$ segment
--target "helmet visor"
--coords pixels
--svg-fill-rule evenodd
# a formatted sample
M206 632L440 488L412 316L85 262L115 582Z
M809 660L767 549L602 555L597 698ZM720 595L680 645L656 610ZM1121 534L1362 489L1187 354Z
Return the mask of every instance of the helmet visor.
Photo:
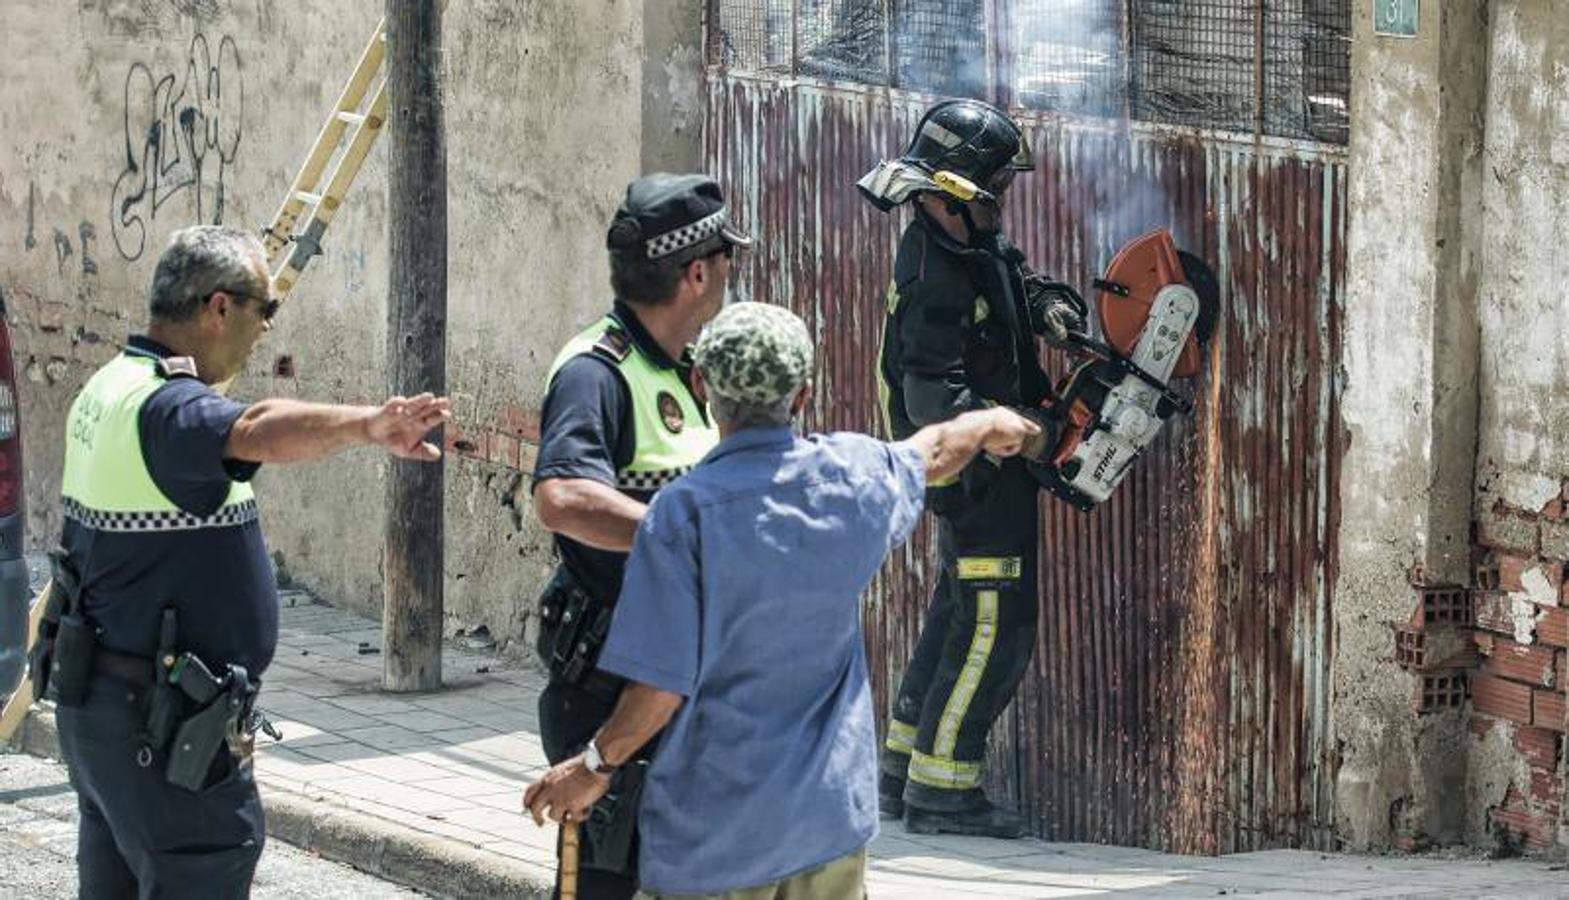
M1018 132L1018 150L1008 162L1007 169L1015 171L1033 171L1035 167L1033 156L1033 150L1030 144L1027 133L1021 128Z

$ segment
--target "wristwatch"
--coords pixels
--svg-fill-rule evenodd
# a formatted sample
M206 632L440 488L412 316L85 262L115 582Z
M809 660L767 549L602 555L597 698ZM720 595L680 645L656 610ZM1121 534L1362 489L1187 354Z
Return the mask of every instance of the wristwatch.
M617 767L606 762L597 745L597 739L590 741L585 750L583 756L585 766L591 771L597 774L608 775L616 771Z

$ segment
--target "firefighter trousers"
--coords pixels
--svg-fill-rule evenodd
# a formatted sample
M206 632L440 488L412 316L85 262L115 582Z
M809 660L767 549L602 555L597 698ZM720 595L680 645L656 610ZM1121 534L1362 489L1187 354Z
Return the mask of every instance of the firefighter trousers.
M974 464L985 477L979 486L968 471L963 483L933 491L932 506L937 515L941 571L914 655L902 678L881 761L883 775L911 782L905 798L919 807L948 811L970 808L979 801L987 734L1012 697L1028 665L1036 639L1038 616L1037 570L1039 534L1036 483L1020 460L1008 459L999 466L981 459Z

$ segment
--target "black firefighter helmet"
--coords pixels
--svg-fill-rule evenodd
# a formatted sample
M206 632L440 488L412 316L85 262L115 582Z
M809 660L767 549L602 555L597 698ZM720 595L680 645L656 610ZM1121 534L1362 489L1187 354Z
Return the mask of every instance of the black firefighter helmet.
M863 196L886 212L921 192L932 191L946 193L964 202L979 197L988 198L1006 188L1007 181L999 177L1007 172L1034 169L1032 153L1024 133L1014 121L997 108L977 100L961 99L939 102L924 114L907 149L899 159L883 162L856 184Z
M930 174L944 170L959 175L984 188L990 187L998 174L1005 170L1028 171L1035 167L1026 136L1014 121L997 108L978 100L959 99L937 103L925 114L901 160Z

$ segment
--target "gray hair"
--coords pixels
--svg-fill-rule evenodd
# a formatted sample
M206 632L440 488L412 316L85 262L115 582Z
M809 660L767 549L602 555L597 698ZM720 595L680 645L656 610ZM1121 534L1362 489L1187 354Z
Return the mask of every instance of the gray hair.
M799 389L772 403L757 403L726 398L710 391L710 408L716 420L730 430L738 430L750 428L788 426L792 424L791 405L798 393Z
M258 282L254 262L263 252L260 240L248 233L231 227L204 225L182 229L174 233L158 262L149 291L149 313L152 320L172 323L187 321L194 317L202 302L214 292L223 291L247 295L266 294L266 285Z

